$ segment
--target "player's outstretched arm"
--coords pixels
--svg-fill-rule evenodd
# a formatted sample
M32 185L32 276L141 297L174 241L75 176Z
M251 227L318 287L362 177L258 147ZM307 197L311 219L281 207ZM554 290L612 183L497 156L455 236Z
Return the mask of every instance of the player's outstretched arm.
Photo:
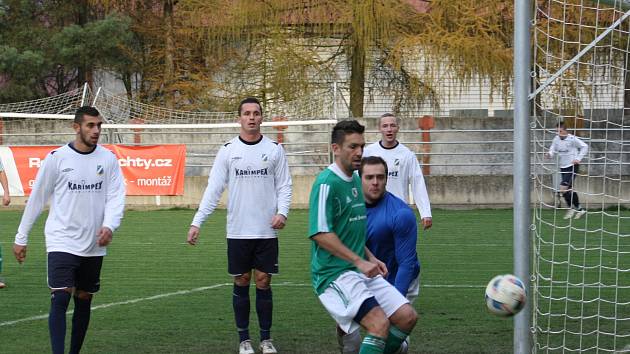
M200 228L210 214L212 214L216 208L223 192L229 181L228 161L229 155L225 145L219 151L216 157L208 178L208 184L205 190L197 211L194 216L191 225Z
M25 208L16 234L14 244L18 246L26 246L28 242L28 236L35 222L41 213L44 207L50 198L54 191L54 185L57 178L57 162L52 151L44 160L36 176L32 191ZM23 256L25 258L25 250Z

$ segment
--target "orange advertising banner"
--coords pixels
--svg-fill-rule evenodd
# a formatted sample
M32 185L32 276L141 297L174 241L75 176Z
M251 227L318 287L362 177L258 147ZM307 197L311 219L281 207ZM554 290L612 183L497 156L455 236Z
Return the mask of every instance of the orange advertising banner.
M130 146L120 145L102 145L116 154L125 179L126 195L182 195L184 191L184 175L186 152L186 146L182 144L175 145ZM23 190L23 195L29 195L38 170L47 153L59 146L15 146L10 148Z

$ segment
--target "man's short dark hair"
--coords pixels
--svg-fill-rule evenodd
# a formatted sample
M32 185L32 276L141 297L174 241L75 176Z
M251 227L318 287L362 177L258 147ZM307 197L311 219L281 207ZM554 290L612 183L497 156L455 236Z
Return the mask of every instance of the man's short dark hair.
M241 115L241 111L242 107L244 104L253 103L257 104L259 107L261 113L262 115L263 111L260 101L257 98L253 97L247 97L241 101L238 108L238 112L239 116Z
M389 112L381 115L379 119L379 126L380 126L382 119L387 117L391 117L395 119L396 124L398 124L398 119L393 113L389 113Z
M566 127L564 121L561 121L556 124L556 128L561 128L566 130Z
M388 175L388 168L386 163L382 157L378 156L367 156L369 157L364 157L362 158L359 170L358 169L359 176L362 176L364 166L367 165L376 165L380 164L384 166L384 171L386 179Z
M83 122L85 114L86 115L96 117L100 116L100 115L99 111L95 108L91 106L82 106L77 109L75 113L74 119L74 123L79 124Z
M365 130L365 127L355 120L342 120L335 125L332 132L331 137L331 143L340 145L343 144L346 135L356 133L363 134Z

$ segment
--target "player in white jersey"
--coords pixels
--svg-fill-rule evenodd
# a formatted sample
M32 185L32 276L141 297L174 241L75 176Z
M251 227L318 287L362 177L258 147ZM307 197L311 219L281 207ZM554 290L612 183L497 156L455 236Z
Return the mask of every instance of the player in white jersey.
M559 164L561 176L560 191L569 209L563 219L570 219L575 216L575 219L579 219L586 213L586 209L582 208L580 204L578 194L573 189L573 183L579 170L579 165L581 161L586 155L588 151L588 145L577 137L568 133L563 122L557 123L557 135L552 141L551 147L546 155L550 159L557 154L559 158Z
M430 203L423 175L415 154L409 149L397 140L397 136L399 129L398 120L392 113L387 113L382 115L379 121L379 130L382 136L381 140L366 147L363 154L364 157L373 156L378 156L382 158L386 161L389 173L386 187L387 191L406 202L409 202L409 186L410 184L415 203L421 216L421 223L424 230L429 229L432 225L432 217Z
M94 107L84 106L76 110L73 126L77 136L74 141L49 153L39 169L16 235L13 250L16 258L21 264L26 259L28 235L47 202L50 201L50 209L45 228L45 234L47 254L48 286L51 292L51 304L49 316L49 331L53 353L63 354L66 328L66 313L71 296L74 300L70 353L79 353L89 325L92 296L100 289L100 272L107 245L112 242L112 234L119 226L123 215L125 195L124 179L116 157L112 152L97 144L100 136L102 120L98 111Z
M240 102L238 122L241 126L239 135L225 144L218 152L208 179L208 185L188 233L188 244L195 245L198 241L200 226L215 209L226 186L228 190L227 239L228 247L228 273L232 275L234 280L233 293L233 306L239 339L239 354L254 354L248 329L250 311L249 288L253 270L256 287L256 310L259 322L261 339L260 348L263 354L277 353L270 335L273 305L271 286L271 275L278 273L278 246L277 231L285 226L291 200L291 187L292 183L284 150L282 146L262 135L260 129L262 121L262 109L259 101L254 98L247 98Z
M4 167L0 159L0 184L3 189L3 193L2 204L7 207L11 202L10 195L7 176L4 170ZM1 246L0 249L0 290L6 287L4 280L1 275L2 271L2 260L3 262Z

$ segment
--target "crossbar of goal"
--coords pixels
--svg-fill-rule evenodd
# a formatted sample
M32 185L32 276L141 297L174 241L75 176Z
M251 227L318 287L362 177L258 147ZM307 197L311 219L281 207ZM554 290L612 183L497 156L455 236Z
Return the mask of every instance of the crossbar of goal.
M60 114L38 113L27 113L5 112L0 112L0 118L21 118L44 119L52 119L67 120L74 119L74 114Z
M624 13L625 14L612 24L603 32L577 54L555 73L536 89L533 93L529 94L528 99L531 100L561 76L565 71L579 60L583 56L594 47L612 31L621 24L624 20L630 16L630 9Z
M160 129L164 130L171 129L185 129L189 128L204 129L231 128L236 128L240 127L239 123L233 122L231 123L205 123L159 124L119 124L107 123L102 126L103 129ZM28 113L0 112L0 118L21 118L44 119L49 119L70 120L74 119L74 114L58 114ZM336 124L338 120L332 119L318 119L314 120L292 121L275 121L263 122L261 126L266 127L297 126Z
M103 129L185 129L189 128L202 129L233 128L241 127L239 123L233 122L235 123L211 123L203 124L205 123L183 124L103 124ZM330 119L325 120L317 120L295 121L283 121L263 122L260 126L267 127L294 126L317 125L336 124L338 120Z

